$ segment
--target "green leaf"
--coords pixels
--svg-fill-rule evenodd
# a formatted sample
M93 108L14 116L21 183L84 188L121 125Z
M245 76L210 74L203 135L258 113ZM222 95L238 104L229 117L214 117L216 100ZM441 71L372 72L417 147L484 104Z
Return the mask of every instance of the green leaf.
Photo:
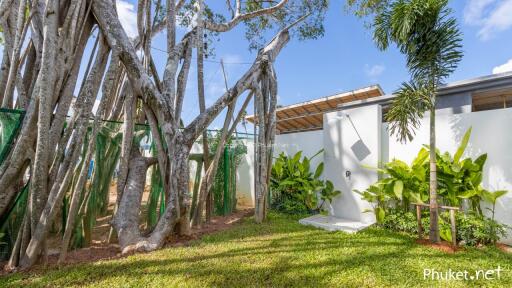
M499 190L494 192L490 192L485 190L483 190L481 194L483 200L492 204L495 204L498 198L501 197L507 193L509 191L503 190Z
M475 187L479 186L482 181L482 172L478 172L471 175L470 180L473 186Z
M378 172L387 174L387 170L376 167L375 167L368 165L364 164L360 166L360 167L370 170L374 170Z
M380 207L377 207L373 210L375 210L375 214L377 223L381 223L383 222L385 217L385 213L384 209Z
M463 137L462 141L455 154L453 159L455 163L458 163L465 150L466 149L471 135L472 127L470 127L466 132L464 136Z
M501 197L508 193L508 191L506 190L497 190L499 191L495 191L494 194L496 198L496 199Z
M485 163L487 159L487 153L481 155L476 159L475 159L474 163L478 165L480 168L480 170L482 170Z
M398 181L395 181L393 189L395 195L398 199L402 199L403 189L404 185L402 181L400 180L396 180Z
M440 227L440 238L446 241L451 242L452 242L452 234L450 229L445 227Z
M416 157L413 161L411 166L416 167L421 167L429 158L429 152L427 149L423 148L421 148L421 149Z
M315 171L314 176L315 179L320 177L323 172L324 168L324 163L322 163L324 162L320 163L317 167Z
M297 184L297 182L292 180L282 180L284 181L280 181L279 184L280 186L284 186L293 185Z
M409 195L411 201L412 199L412 202L420 204L424 203L425 202L421 199L421 195L420 194L415 192L411 192Z
M472 197L478 194L478 192L474 190L468 190L464 192L461 194L457 196L460 198L467 199Z

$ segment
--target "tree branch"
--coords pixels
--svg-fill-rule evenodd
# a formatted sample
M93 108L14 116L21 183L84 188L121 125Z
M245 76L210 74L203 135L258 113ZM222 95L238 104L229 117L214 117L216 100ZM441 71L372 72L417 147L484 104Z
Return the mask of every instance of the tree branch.
M205 21L205 26L208 30L216 32L225 32L230 30L236 26L236 25L242 21L254 18L259 16L271 14L277 11L283 7L289 0L281 0L280 2L273 6L266 8L247 13L243 14L240 14L240 2L237 2L237 15L228 22L222 23L217 23L209 21Z
M185 140L190 146L215 118L223 108L230 104L235 98L249 88L258 78L261 72L261 67L274 62L281 49L289 42L289 31L286 29L279 32L271 41L267 46L261 49L254 63L250 68L236 83L236 84L225 93L211 106L188 125L183 132Z

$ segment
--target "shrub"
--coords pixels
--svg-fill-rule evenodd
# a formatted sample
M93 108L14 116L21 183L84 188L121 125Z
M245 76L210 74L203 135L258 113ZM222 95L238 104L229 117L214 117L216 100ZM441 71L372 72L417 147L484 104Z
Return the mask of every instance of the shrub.
M484 222L486 229L490 228L491 239L498 239L501 232L499 224L494 222L494 216L497 199L508 192L503 190L492 192L482 188L483 170L488 154L483 154L475 159L462 157L467 147L471 134L471 127L466 132L459 146L453 155L448 152L442 153L436 150L438 187L438 204L461 208L463 199L469 202L471 213L481 218L475 222ZM421 148L416 158L409 164L394 158L391 162L383 164L381 168L371 168L380 172L384 177L363 191L354 190L361 195L363 199L371 203L378 223L383 224L389 212L396 214L392 209L402 208L405 213L415 206L410 203L424 203L429 201L429 146ZM440 218L440 233L442 238L447 239L451 238L451 233L449 227L449 222ZM484 218L480 204L483 201L490 204L491 219ZM482 236L477 238L485 242ZM493 231L494 227L500 231Z
M469 246L484 245L494 243L502 237L506 237L506 232L507 226L499 223L493 219L473 214L466 214L468 215L461 214L456 217L457 233L457 241L462 241L462 243Z
M310 172L310 161L324 151L321 150L311 158L303 157L301 151L290 157L281 152L275 160L271 172L271 207L276 210L290 214L304 214L318 211L325 201L331 202L331 200L342 192L334 189L333 182L320 180L320 177L323 172L323 163L321 163L315 168L314 173ZM323 201L319 204L319 198Z
M393 209L388 211L388 214L384 218L380 225L385 228L397 232L402 232L413 235L417 233L418 227L416 217L413 213L408 211L406 212L400 209Z
M460 212L456 214L456 236L457 241L460 245L473 246L493 244L502 237L506 236L506 232L507 226L499 223L492 219L473 213L465 214ZM404 233L413 236L417 235L418 228L416 216L414 213L408 211L406 212L400 209L389 209L383 220L379 225L392 231ZM451 237L451 229L449 220L449 213L445 211L440 214L440 230L444 232L443 240L449 241ZM422 216L422 225L424 229L429 227L430 221L428 211L424 210Z

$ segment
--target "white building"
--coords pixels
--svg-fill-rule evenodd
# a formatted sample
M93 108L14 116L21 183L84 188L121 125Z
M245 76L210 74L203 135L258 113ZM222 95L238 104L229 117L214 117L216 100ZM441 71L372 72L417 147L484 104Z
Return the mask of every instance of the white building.
M283 107L277 110L277 128L280 134L276 136L275 153L285 152L290 154L303 150L303 155L310 156L324 148L323 159L316 159L325 163L324 177L332 181L343 193L333 201L331 212L332 216L363 225L373 223L375 215L365 212L371 205L361 199L359 194L353 193L354 189L363 190L378 180L377 172L361 167L366 166L378 167L379 163L396 158L409 163L417 154L423 144L429 144L429 119L427 114L413 141L403 144L390 134L383 116L389 108L394 96L384 94L380 86L376 85L306 102ZM484 170L483 187L490 190L509 190L510 192L499 200L496 210L496 217L499 221L512 226L512 130L509 126L512 122L512 108L512 73L504 73L451 83L440 88L438 92L436 119L436 139L439 150L454 153L467 129L472 126L472 133L465 157L475 157L483 153L488 153L488 157ZM505 242L512 244L512 232Z

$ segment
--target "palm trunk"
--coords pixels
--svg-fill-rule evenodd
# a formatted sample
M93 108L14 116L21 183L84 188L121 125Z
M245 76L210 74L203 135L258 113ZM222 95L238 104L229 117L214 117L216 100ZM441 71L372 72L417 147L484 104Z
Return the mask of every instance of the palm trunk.
M435 243L440 242L440 238L438 222L438 213L437 190L437 177L436 154L436 145L435 122L435 99L430 112L430 190L430 229L429 238L431 242Z

